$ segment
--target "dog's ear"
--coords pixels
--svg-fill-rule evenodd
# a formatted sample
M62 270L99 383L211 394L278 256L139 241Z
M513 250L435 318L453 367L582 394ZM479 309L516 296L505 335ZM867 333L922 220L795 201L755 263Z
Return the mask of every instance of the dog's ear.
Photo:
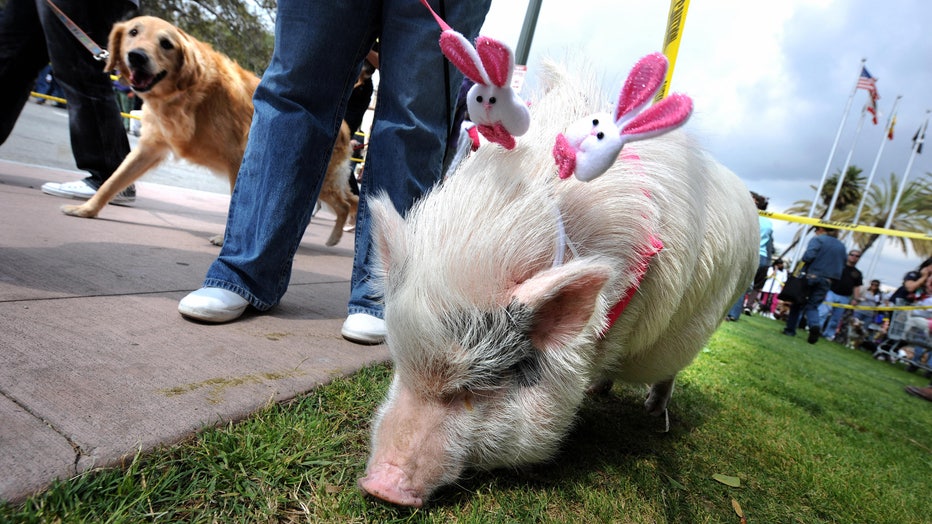
M198 83L203 76L204 72L204 60L201 55L200 50L201 43L183 32L179 30L180 41L183 42L181 46L181 52L179 58L181 62L178 66L178 74L176 78L176 88L180 91L186 90Z
M121 22L114 25L109 35L108 48L109 56L105 66L105 72L110 73L116 69L124 79L128 77L128 72L122 58L122 45L123 37L127 28L128 22Z

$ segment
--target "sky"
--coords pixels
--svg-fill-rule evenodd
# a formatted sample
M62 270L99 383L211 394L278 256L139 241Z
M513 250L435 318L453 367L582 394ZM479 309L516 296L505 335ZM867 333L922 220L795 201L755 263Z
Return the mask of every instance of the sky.
M783 212L799 200L811 200L828 164L830 175L843 169L847 158L869 176L884 137L884 128L897 96L901 94L893 140L885 143L874 180L887 180L892 172L901 180L911 157L912 138L932 107L932 38L927 31L932 19L932 4L926 0L785 0L763 3L740 0L692 0L689 5L670 89L693 97L695 110L686 127L718 161L733 170L751 190L770 197L769 211ZM569 53L586 55L604 78L605 87L614 98L635 61L650 52L661 51L670 3L664 0L543 0L528 59L527 84L521 95L534 92L536 71L543 58L559 58ZM527 0L494 0L481 33L516 47L528 5ZM914 253L904 254L889 242L869 274L876 247L869 250L858 266L868 278L880 278L885 285L898 287L904 274L917 266L922 259ZM855 142L860 113L869 96L865 90L856 90L849 112L844 113L861 69L862 58L870 74L877 78L879 126L866 119ZM775 240L778 254L789 245L799 225L775 220ZM932 149L915 157L908 174L911 181L932 170ZM829 160L839 127L842 131L830 165Z

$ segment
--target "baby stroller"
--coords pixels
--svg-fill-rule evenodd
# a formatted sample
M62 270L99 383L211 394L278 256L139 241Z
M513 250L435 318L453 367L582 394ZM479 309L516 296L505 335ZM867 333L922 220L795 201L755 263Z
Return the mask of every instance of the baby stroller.
M897 310L892 312L887 338L879 344L873 356L893 363L900 362L916 366L932 373L932 355L923 363L918 363L910 359L902 349L905 345L924 349L928 353L932 348L929 331L928 318L929 310ZM897 300L897 306L906 305L902 300Z

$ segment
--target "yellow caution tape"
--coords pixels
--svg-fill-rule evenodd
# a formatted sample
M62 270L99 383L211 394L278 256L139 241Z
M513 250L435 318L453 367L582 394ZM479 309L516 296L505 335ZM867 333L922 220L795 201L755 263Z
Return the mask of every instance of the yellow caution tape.
M683 31L684 26L689 4L689 0L671 0L663 46L663 52L669 63L664 81L654 98L655 103L664 98L668 93Z
M50 100L63 104L67 104L67 100L62 98L49 95L42 94L37 92L31 92L30 95L34 97L39 98ZM123 118L140 119L140 117L132 114L122 112L120 113Z
M859 306L861 305L856 306L848 304L841 304L829 302L822 302L826 305L845 309L858 310L883 311L898 311L921 310L927 310L932 309L932 306Z
M904 237L909 238L932 241L932 234L928 234L888 229L872 226L854 225L842 222L834 221L828 221L817 218L811 218L759 210L758 215L766 217L786 221L818 226L873 234Z

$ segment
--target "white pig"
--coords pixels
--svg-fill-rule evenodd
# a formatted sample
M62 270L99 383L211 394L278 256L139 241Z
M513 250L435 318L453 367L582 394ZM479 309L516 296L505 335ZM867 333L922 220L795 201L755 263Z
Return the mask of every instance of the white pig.
M711 159L682 130L625 146L615 166L595 181L559 180L551 150L555 138L570 122L607 107L595 81L578 80L555 66L548 67L548 91L532 105L532 130L510 152L493 145L482 148L453 175L416 204L403 219L386 198L371 200L375 238L381 263L388 345L395 369L388 395L375 416L367 474L358 482L366 493L396 504L420 507L437 488L456 481L465 470L524 465L552 458L572 424L588 388L615 380L652 385L645 405L651 414L663 414L671 395L676 374L691 362L751 280L758 263L758 219L749 191L735 175Z

